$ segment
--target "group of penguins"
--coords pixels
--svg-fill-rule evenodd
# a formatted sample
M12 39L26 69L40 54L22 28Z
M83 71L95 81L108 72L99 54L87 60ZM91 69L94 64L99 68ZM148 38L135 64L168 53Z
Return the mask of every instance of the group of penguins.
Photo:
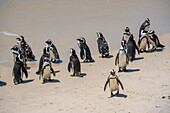
M118 72L127 71L126 68L130 60L131 62L135 59L136 49L139 55L142 52L155 51L157 47L164 48L165 46L161 44L154 30L149 30L150 26L150 22L149 18L146 18L139 30L139 34L138 47L134 39L133 33L132 35L128 26L124 30L120 48L115 59L115 65L119 68ZM27 60L31 60L29 61L35 60L35 56L34 56L31 48L25 41L23 36L19 36L21 37L16 38L18 43L11 48L13 54L14 62L13 73L14 77L13 81L15 85L22 83L23 73L24 73L26 78L28 77L28 73L26 69L27 64L26 63ZM52 40L48 39L49 40L45 41L46 45L44 49L43 50L43 54L40 59L39 64L39 68L36 74L41 76L38 77L43 79L43 83L47 82L47 80L51 81L51 72L55 77L55 72L53 68L52 67L52 63L59 63L60 59L59 54L55 46L52 42ZM82 77L80 61L77 55L75 50L72 48L70 48L70 54L68 66L68 72L72 72L72 76ZM104 92L108 83L110 87L111 97L112 97L119 94L119 83L122 89L124 89L122 84L117 75L116 74L116 70L112 69L108 78L104 86ZM80 58L86 63L95 62L91 55L90 49L89 48L86 42L85 38L82 37L76 40L79 42L77 43L80 49ZM109 53L109 46L102 33L98 32L97 31L97 36L98 50L102 57L102 58L106 58L110 56ZM113 94L113 91L117 91L117 93ZM150 49L150 44L152 47L152 49ZM145 49L148 48L148 50Z

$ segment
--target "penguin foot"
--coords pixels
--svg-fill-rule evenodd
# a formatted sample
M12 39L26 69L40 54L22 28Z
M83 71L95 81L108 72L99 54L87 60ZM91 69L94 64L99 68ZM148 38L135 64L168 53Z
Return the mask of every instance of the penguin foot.
M42 83L43 84L47 83L46 82L45 78Z
M128 72L128 70L126 68L122 71L127 72Z
M71 77L75 77L75 75L70 75Z
M52 81L50 77L49 80L50 81Z
M160 44L156 47L159 47L164 48L165 46L161 44Z
M39 75L40 75L40 71L37 71L36 74Z
M122 72L122 70L120 68L118 72Z

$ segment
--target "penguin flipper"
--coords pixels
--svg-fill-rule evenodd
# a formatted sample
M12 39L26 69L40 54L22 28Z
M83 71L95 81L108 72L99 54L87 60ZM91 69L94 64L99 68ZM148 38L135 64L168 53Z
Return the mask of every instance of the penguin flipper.
M51 73L52 72L54 76L56 76L54 70L50 64Z
M117 66L119 58L119 53L118 53L115 60L115 65Z
M80 56L82 60L83 60L85 56L83 47L81 50L80 48Z
M109 80L109 76L104 86L104 92L106 90L107 84L108 84L110 79Z
M124 89L123 85L117 76L117 80L120 85L122 89L123 91Z
M71 72L72 64L71 60L68 64L68 72Z

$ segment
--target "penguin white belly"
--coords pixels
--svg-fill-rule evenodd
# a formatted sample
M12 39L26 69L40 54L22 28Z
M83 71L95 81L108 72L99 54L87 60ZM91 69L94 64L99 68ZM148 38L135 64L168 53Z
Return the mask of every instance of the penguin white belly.
M127 57L124 51L120 51L119 56L119 62L118 66L122 68L126 67L127 65L126 61L126 57Z
M146 38L143 38L141 41L140 45L139 50L145 50L146 49L146 45L147 41Z
M55 60L55 56L52 50L50 50L50 59Z
M43 79L49 78L51 75L51 71L50 66L46 66L45 70L44 68Z
M127 43L129 39L129 36L128 35L124 35L124 38L123 38L126 42Z
M117 85L117 80L115 79L110 79L110 89L111 93L113 91L115 91L119 89L118 83Z

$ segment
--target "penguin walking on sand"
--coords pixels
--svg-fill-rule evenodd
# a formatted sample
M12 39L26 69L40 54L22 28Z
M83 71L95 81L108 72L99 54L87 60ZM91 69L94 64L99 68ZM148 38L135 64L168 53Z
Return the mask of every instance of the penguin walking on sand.
M124 30L124 31L123 35L122 40L125 40L127 43L131 34L129 27L126 27Z
M137 49L138 53L139 55L140 53L138 46L137 46L135 41L134 38L133 34L131 34L128 42L126 45L127 51L127 55L130 61L132 62L135 58L136 51Z
M54 70L51 65L49 58L50 57L44 57L43 62L43 68L42 68L40 77L40 79L42 75L43 83L46 83L46 79L50 79L48 80L51 81L51 71L52 73L55 77L55 73Z
M148 32L149 38L155 43L153 44L151 43L153 47L156 46L157 47L164 48L165 46L161 44L157 36L158 35L156 35L154 30L149 30Z
M126 53L125 47L126 41L124 39L121 43L121 46L117 54L115 61L115 63L116 67L118 64L119 70L118 72L127 71L126 68L126 67L129 63L129 61L128 57Z
M53 44L51 39L48 39L46 42L47 46L46 44L46 48L50 49L47 51L49 51L50 59L51 61L55 63L57 60L60 60L59 54L54 44Z
M119 83L123 91L124 89L124 88L120 80L116 74L115 75L115 71L113 68L110 72L110 75L108 77L106 82L104 86L104 90L105 92L108 82L109 84L111 94L111 98L112 97L119 94ZM113 94L114 91L117 91L116 94Z
M16 85L23 82L22 78L22 74L24 73L26 78L28 77L28 73L25 67L24 66L22 54L17 45L16 45L12 48L11 48L13 55L14 61L13 74L14 78L13 81L15 85Z
M87 44L86 43L85 37L84 39L83 37L76 40L78 40L78 45L80 49L80 56L83 61L84 59L84 62L94 62L94 60L91 56L91 53L89 48Z
M68 72L71 72L71 70L73 74L70 76L77 76L81 77L81 67L80 62L76 54L76 51L75 50L71 48L70 51L70 56L68 66Z
M95 34L97 34L97 38L98 48L99 53L102 55L102 58L110 56L109 55L109 47L106 40L105 39L102 33L98 32Z

